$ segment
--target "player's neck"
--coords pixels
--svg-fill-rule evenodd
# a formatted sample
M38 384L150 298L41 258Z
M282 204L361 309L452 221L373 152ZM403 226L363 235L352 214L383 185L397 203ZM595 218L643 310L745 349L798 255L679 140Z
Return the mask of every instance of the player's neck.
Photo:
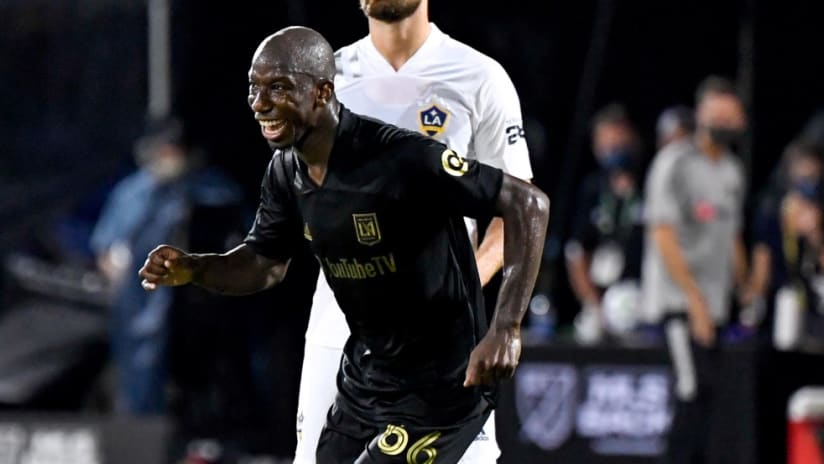
M387 23L369 18L369 28L371 41L379 52L397 72L417 51L427 39L431 29L425 5L421 4L417 11L409 17L397 23Z
M300 158L307 166L311 178L317 185L321 185L324 181L329 160L336 136L339 122L338 111L338 105L330 105L327 112L323 114L318 123L301 143L295 146L297 153Z

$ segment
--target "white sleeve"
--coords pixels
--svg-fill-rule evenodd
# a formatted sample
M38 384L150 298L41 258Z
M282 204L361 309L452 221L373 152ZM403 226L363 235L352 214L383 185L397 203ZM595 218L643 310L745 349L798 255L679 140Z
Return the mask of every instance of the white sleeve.
M343 47L337 50L334 55L336 72L334 80L335 92L339 91L349 84L353 81L353 75L358 73L361 66L357 51L357 47L358 41L349 45Z
M523 121L518 94L509 76L499 63L492 61L486 68L485 76L481 84L477 102L478 116L473 138L473 150L478 161L500 169L511 175L523 179L531 179L533 175L523 128Z
M679 192L678 171L676 167L678 160L676 153L671 153L666 149L656 155L648 175L644 195L644 211L645 223L650 226L663 225L677 225L682 223L684 218L681 211L680 200L682 196Z

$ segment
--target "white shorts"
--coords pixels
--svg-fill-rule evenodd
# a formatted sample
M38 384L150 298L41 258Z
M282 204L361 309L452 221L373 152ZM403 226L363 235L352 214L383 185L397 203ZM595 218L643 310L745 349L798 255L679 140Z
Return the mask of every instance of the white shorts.
M315 453L322 429L325 424L327 415L337 393L336 378L342 354L340 349L312 344L306 344L305 348L300 387L296 430L297 434L297 445L294 464L315 464ZM459 464L495 464L500 453L496 440L494 411L493 411L483 429L466 451Z

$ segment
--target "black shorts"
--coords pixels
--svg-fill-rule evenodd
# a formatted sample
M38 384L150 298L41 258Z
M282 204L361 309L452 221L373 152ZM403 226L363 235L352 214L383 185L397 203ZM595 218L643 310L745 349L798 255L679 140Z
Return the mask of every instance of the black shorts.
M456 464L482 429L490 414L492 408L486 408L485 412L455 427L437 428L413 426L400 423L396 424L384 424L376 428L358 421L334 405L327 416L327 422L320 436L316 457L316 464L433 464Z

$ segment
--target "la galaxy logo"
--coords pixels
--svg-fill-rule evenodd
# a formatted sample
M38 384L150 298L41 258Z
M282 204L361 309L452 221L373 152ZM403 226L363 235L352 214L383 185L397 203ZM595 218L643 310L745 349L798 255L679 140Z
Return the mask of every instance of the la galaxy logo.
M418 112L419 114L419 123L421 132L433 137L444 132L447 123L450 116L449 112L447 112L434 104Z
M376 213L367 213L365 214L354 214L352 215L358 242L364 245L371 246L381 242L381 234L378 223Z

